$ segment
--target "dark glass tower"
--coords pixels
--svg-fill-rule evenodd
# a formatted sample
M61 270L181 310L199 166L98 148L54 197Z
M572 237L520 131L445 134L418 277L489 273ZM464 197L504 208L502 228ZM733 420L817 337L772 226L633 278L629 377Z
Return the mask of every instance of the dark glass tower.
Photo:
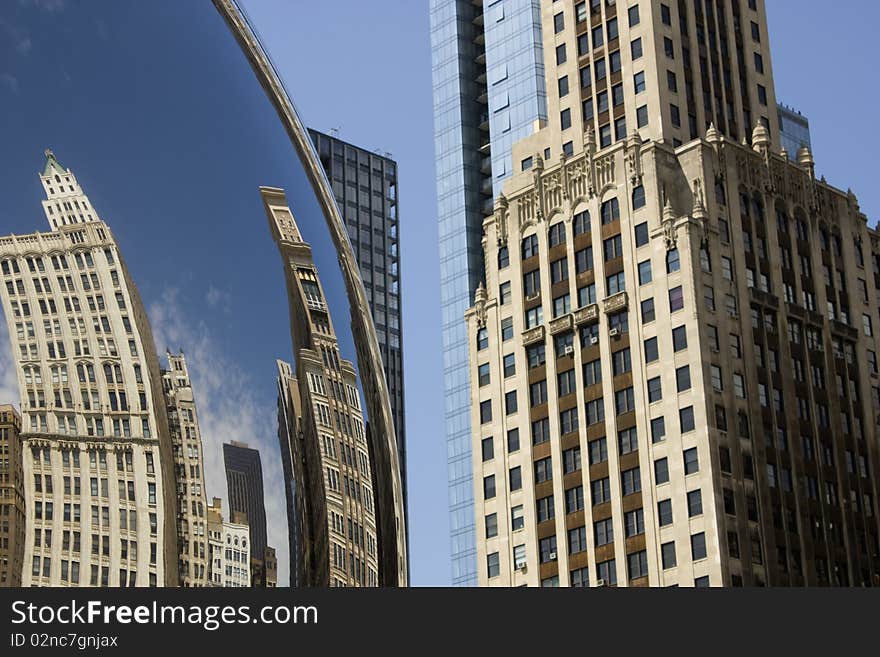
M247 516L251 541L251 557L263 561L267 542L266 520L261 460L259 451L249 448L247 444L234 441L223 444L224 462L227 479L230 518L236 513L242 513Z
M355 146L332 136L308 129L345 220L347 231L360 268L377 334L388 386L398 448L404 497L406 501L406 446L405 435L400 272L397 163L387 156Z

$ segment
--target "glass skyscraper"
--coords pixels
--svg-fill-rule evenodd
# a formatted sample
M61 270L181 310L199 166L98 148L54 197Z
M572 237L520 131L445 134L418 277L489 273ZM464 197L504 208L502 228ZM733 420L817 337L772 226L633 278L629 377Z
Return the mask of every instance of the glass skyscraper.
M464 314L470 306L483 275L481 239L483 217L492 213L494 198L511 171L510 144L532 133L536 123L546 121L546 109L539 0L485 0L482 4L467 0L430 0L435 126L435 144L440 256L444 383L453 585L477 585L469 416L468 347Z

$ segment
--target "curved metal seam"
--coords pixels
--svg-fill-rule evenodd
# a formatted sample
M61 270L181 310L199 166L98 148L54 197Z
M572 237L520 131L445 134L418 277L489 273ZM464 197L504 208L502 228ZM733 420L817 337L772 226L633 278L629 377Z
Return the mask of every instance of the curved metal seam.
M389 549L391 540L395 543L394 572L389 572L389 556L379 560L383 563L380 584L391 586L406 586L408 581L406 546L406 530L399 460L387 386L375 329L358 266L328 179L312 143L281 79L245 15L235 0L213 0L215 6L229 26L276 111L307 174L322 210L338 256L350 305L353 335L358 353L358 363L365 394L370 398L371 392L378 397L378 408L367 399L371 413L370 424L379 430L369 431L374 453L387 454L386 462L373 463L378 486L391 483L392 509L385 508L384 495L375 495L382 514L383 538L379 543L383 552ZM386 525L390 521L389 511L393 516L393 526ZM369 371L364 373L364 359ZM387 536L390 529L394 536Z

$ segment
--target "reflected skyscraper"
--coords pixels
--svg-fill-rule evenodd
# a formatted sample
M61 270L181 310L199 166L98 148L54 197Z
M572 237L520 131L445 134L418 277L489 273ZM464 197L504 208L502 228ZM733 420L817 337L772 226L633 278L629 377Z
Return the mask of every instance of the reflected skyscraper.
M247 520L250 530L251 558L263 559L267 544L266 521L262 467L260 452L239 441L233 441L222 445L227 483L228 501L230 517L234 514L242 514Z
M295 368L279 360L279 435L286 478L292 476L293 482L288 481L288 524L291 537L291 579L299 586L377 586L379 582L378 542L373 489L373 475L356 370L351 362L341 358L330 312L312 257L311 248L303 239L287 203L283 189L261 188L270 228L283 258L290 306L292 339L294 347Z
M206 531L206 494L203 464L203 446L191 381L185 357L182 353L177 355L167 352L168 370L162 370L162 379L165 396L173 454L178 507L177 530L179 553L179 563L180 585L186 587L198 587L207 585L209 553Z
M493 200L511 173L511 144L529 134L546 121L546 100L539 0L508 0L496 3L461 0L431 0L430 6L440 258L444 382L445 392L445 429L447 446L453 585L473 585L477 583L470 440L468 360L464 315L483 276L481 240L483 219L492 213Z
M400 266L400 230L397 164L388 154L382 155L353 145L335 137L310 129L309 133L345 220L346 227L360 270L377 333L385 371L394 422L405 502L407 497L406 474L406 448L404 410L404 382L402 340L402 296Z
M0 293L11 339L22 406L23 466L27 515L23 585L58 586L176 586L178 582L175 486L169 432L158 360L143 304L109 227L102 221L70 169L63 167L49 150L40 179L47 198L41 203L51 232L0 238Z

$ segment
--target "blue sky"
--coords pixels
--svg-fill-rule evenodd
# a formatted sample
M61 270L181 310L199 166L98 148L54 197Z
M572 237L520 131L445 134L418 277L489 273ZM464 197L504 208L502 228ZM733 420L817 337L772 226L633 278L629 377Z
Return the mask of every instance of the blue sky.
M277 262L255 187L264 183L299 188L287 140L208 2L137 3L124 10L113 0L92 0L73 13L70 0L5 0L0 6L0 194L0 233L45 230L37 172L47 145L76 172L98 211L116 232L158 329L158 349L182 347L199 365L194 375L205 437L219 450L219 442L233 438L258 443L274 455L274 358L290 350L286 301ZM326 3L297 0L241 0L285 79L306 124L322 131L339 128L342 139L390 153L399 162L404 341L409 464L412 583L442 586L450 581L442 385L428 2L421 0L379 0ZM880 202L871 155L876 151L873 28L880 20L880 4L864 1L841 1L833 13L821 2L767 0L777 97L810 117L817 172L839 187L852 187L872 225L876 223ZM308 237L316 243L321 274L332 298L340 295L333 257L321 244L323 230L316 226ZM277 460L263 456L268 489L280 474ZM0 391L8 391L3 370L5 337L0 335ZM311 209L293 206L307 232ZM270 517L280 512L277 496L267 495ZM175 35L156 45L161 30ZM198 21L201 29L189 32L188 21ZM348 323L337 316L337 330Z

